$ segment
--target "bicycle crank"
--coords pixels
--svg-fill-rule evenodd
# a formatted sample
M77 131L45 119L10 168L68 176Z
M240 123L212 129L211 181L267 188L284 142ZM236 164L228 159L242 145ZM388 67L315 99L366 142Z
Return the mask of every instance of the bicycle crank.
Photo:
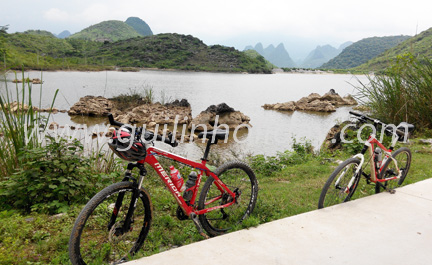
M191 213L189 216L195 225L200 235L204 237L205 239L209 239L208 235L204 233L201 225L199 221L198 217L195 213Z

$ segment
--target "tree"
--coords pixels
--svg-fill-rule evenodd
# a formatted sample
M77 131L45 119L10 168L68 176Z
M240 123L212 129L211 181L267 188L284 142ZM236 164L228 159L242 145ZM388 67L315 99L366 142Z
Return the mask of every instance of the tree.
M7 52L6 45L6 39L5 35L7 34L7 31L9 27L9 25L4 25L6 26L0 26L0 58L3 57L4 64L4 68L6 68L6 56Z
M9 25L4 25L6 26L0 26L0 35L7 34L7 30L9 29Z

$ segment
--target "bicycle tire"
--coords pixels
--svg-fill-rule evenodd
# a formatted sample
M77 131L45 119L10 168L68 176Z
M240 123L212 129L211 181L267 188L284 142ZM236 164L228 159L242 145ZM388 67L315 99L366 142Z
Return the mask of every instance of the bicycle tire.
M258 185L256 177L252 169L246 163L238 161L232 161L224 164L216 169L214 172L230 190L238 194L235 203L228 207L212 211L205 214L199 215L199 220L202 226L209 236L215 236L223 234L234 228L250 215L256 204L258 192ZM225 204L233 198L226 193L222 193L217 187L212 177L209 177L203 186L198 203L199 210ZM205 203L207 199L218 197L219 196L223 198L214 201L209 204Z
M392 158L396 159L398 167L402 171L402 175L399 179L391 180L387 181L383 183L386 189L391 190L401 185L404 181L408 173L410 167L412 156L410 149L406 147L403 147L398 149L392 153ZM397 175L396 173L397 169L396 169L394 161L392 159L388 159L383 166L381 171L378 177L380 179L386 178ZM375 192L379 194L382 188L381 185L377 182L375 186Z
M321 192L318 204L318 209L334 205L348 201L351 199L357 187L360 180L361 174L361 170L357 176L354 176L356 170L361 161L357 158L350 158L341 163L333 172L325 183ZM346 189L353 176L355 177L354 181L351 188ZM339 174L343 173L343 175Z
M70 236L69 245L69 253L70 259L73 265L95 264L115 264L123 262L129 259L141 248L148 233L152 218L152 207L148 193L144 188L141 188L129 231L116 235L123 222L130 204L132 194L135 189L132 182L118 182L107 187L95 195L86 205L80 213L76 220ZM122 206L118 210L116 222L111 229L108 229L108 224L112 215L117 196L123 192L124 196Z

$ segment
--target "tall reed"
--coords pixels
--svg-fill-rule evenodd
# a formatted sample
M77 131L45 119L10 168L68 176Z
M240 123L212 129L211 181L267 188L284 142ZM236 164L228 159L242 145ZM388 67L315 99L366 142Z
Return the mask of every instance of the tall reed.
M395 62L386 70L385 74L367 76L369 83L364 83L358 80L360 85L356 87L358 91L356 98L364 105L370 109L371 115L388 123L397 124L402 121L406 121L415 124L417 128L432 128L432 60L425 58L416 58L408 54L409 55L399 56Z
M44 130L49 117L45 118L34 108L32 97L32 86L29 81L21 83L21 88L18 82L15 86L15 94L8 87L5 73L4 78L5 90L0 92L0 132L3 136L0 136L0 180L1 180L13 173L18 166L18 154L24 147L33 148L40 146L37 135L32 135L35 128L43 124L42 122L44 119L45 123L41 129ZM54 94L51 106L52 109L58 90ZM22 72L22 80L26 80L24 72ZM42 98L42 88L41 88L39 97ZM15 80L17 75L15 72Z

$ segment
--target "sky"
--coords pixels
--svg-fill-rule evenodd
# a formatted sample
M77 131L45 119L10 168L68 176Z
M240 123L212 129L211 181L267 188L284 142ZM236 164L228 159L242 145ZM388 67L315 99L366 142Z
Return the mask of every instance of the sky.
M58 0L2 0L0 7L0 26L9 25L9 33L20 32L30 29L42 29L57 34L64 30L69 30L72 34L87 27L106 20L119 20L124 21L131 16L139 17L149 24L154 34L163 33L171 33L190 34L202 40L208 45L217 44L232 46L240 50L247 46L261 42L265 47L271 44L276 45L283 43L286 49L295 60L305 56L318 45L329 44L336 47L347 41L357 41L367 37L401 35L414 35L432 27L432 0L412 0L408 1L392 0L363 0L359 1L345 0L267 0L263 1L247 0L220 0L216 1L200 0L75 0L64 1Z

